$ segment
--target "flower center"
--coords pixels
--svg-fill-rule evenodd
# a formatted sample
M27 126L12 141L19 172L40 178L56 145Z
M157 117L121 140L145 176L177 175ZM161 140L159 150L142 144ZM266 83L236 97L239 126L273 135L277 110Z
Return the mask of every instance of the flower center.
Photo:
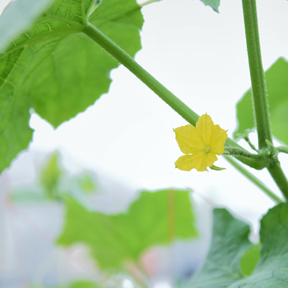
M211 148L208 144L205 148L205 152L207 155L210 151L211 153Z

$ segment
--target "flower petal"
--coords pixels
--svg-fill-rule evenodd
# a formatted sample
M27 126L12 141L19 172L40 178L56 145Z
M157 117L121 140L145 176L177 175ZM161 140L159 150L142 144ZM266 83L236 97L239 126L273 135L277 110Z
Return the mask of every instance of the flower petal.
M205 145L209 145L210 143L210 142L212 131L214 124L211 118L208 114L203 114L205 115L200 116L196 124L196 128L199 132L203 140Z
M223 153L224 151L224 145L227 138L228 137L227 132L218 125L214 125L213 128L212 132L210 145L211 149L212 152L219 155Z
M217 160L217 156L215 154L211 153L206 154L205 152L199 151L191 155L186 155L179 157L177 161L175 162L175 166L179 169L185 171L189 171L193 169L194 168L198 171L207 171L207 167L208 167L212 166L215 161Z
M190 154L200 149L204 149L205 147L203 141L202 141L198 131L194 126L190 125L185 125L187 126L182 126L175 129L174 130L174 131L176 135L176 140L179 146L181 151L185 154Z

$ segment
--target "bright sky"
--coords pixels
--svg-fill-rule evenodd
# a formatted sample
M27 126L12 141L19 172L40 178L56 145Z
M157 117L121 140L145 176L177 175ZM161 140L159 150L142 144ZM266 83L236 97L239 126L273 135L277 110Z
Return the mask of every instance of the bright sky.
M109 92L83 113L63 124L55 130L37 115L33 115L30 124L35 130L33 141L29 149L48 151L60 149L83 165L97 171L101 170L136 190L143 189L156 189L170 187L180 188L189 187L198 194L209 198L221 206L226 206L236 213L256 224L258 219L274 204L268 197L241 175L222 158L215 165L228 168L220 172L215 171L200 173L196 171L184 172L174 169L174 162L182 154L175 140L173 129L187 123L125 68L121 67L111 72L113 81ZM222 0L219 15L198 0L164 0L142 8L145 22L141 35L143 48L136 56L136 61L196 112L201 115L207 112L218 125L227 130L230 138L236 127L236 118L235 105L250 85L250 81L244 31L241 1ZM281 56L288 58L288 2L283 0L258 0L259 24L264 68L266 69ZM274 192L278 191L267 172L256 172ZM284 166L288 172L287 156L283 156L286 162ZM6 3L2 0L0 6Z

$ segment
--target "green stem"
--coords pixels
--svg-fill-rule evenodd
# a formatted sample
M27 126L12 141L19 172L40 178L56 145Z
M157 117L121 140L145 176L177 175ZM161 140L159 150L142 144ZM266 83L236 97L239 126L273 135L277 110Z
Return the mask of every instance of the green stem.
M139 4L139 5L141 8L147 5L152 4L152 3L162 1L160 0L150 0L148 1L147 1L143 3Z
M264 71L262 65L260 45L258 28L256 4L256 0L242 0L243 12L244 18L246 39L248 55L253 98L258 138L259 149L269 148L269 143L272 145L272 138L268 108L268 103L264 75ZM276 161L272 161L268 168L269 171L274 180L285 197L288 201L288 182L277 159Z
M280 165L280 161L276 161L268 167L268 170L281 191L285 197L286 199L287 202L288 200L288 182L286 177Z
M256 4L256 0L242 0L245 28L247 47L249 61L250 73L252 88L253 102L254 104L256 125L258 134L258 139L259 149L266 148L267 146L266 140L269 140L272 144L272 136L271 132L269 115L268 110L268 104L265 81L264 75L264 71L262 65L260 45L259 38L257 17Z
M87 27L82 31L93 40L97 43L111 55L127 68L153 91L165 102L188 122L194 126L195 126L199 116L171 92L159 82L144 69L128 54L104 34L99 30L91 24L87 23ZM262 169L265 167L258 160L246 157L236 156L239 160L247 165L256 169ZM247 153L250 153L247 151L231 139L229 137L226 141L225 146L230 147L234 147L242 150Z
M278 152L280 153L280 152L288 154L288 147L286 146L277 146L279 147L275 147Z
M282 203L283 201L277 196L268 188L267 188L263 182L262 182L256 177L247 170L241 165L231 158L229 157L225 157L226 160L236 168L240 172L252 182L257 186L268 196L277 203Z

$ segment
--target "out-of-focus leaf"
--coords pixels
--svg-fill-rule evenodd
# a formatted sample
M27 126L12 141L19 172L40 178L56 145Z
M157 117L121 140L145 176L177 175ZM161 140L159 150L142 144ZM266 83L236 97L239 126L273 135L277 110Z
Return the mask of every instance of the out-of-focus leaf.
M256 266L259 261L260 257L260 247L261 247L260 243L258 243L248 250L242 255L240 265L241 263L241 270L244 276L250 276L254 270Z
M219 12L218 9L220 4L220 0L201 0L204 4L210 6L214 11Z
M49 288L100 288L102 287L97 284L93 282L89 281L84 281L84 280L82 281L77 281L67 286L60 286L54 287L56 286L50 287L46 287ZM32 287L35 288L37 287Z
M0 53L0 172L10 165L11 160L22 150L26 148L33 134L28 124L30 116L29 109L33 108L39 115L47 120L56 127L94 103L100 96L108 91L111 81L109 73L120 64L83 32L86 22L89 21L132 56L141 48L139 31L142 27L143 19L139 6L135 0L103 0L99 5L97 1L87 0L55 0L52 6L36 19L32 27L13 41L4 53Z
M78 178L80 189L85 193L93 193L97 191L97 188L94 181L91 176L87 173L85 173Z
M16 37L27 28L32 24L33 20L37 17L47 8L49 4L51 4L53 0L15 0L10 3L4 10L1 15L0 20L0 51L4 52L4 50L14 39Z
M214 214L213 237L211 247L203 267L188 284L186 284L180 287L207 288L221 288L225 287L230 288L257 287L266 288L275 287L280 288L288 287L288 204L284 203L278 205L270 210L263 218L261 222L260 238L261 242L261 256L257 266L250 276L246 277L241 273L240 262L243 253L253 246L248 239L249 229L248 225L241 221L234 218L224 209L216 209ZM254 264L257 259L253 259Z
M70 284L69 288L99 288L101 287L97 284L89 281L78 281L76 282L75 282L71 284Z
M61 175L62 175L62 171L59 166L59 155L60 154L56 153L52 155L48 161L48 162L41 172L40 179L41 183L48 198L57 199L59 199L59 194L58 187Z
M271 119L272 133L277 139L283 142L288 146L288 132L287 128L288 118L288 62L283 58L279 58L265 73L265 75L267 86L269 109ZM245 93L241 100L237 103L237 109L238 127L234 133L234 138L237 138L237 133L244 133L246 129L251 129L255 127L252 104L252 94L251 89Z
M67 198L66 205L66 221L62 233L57 242L59 245L68 246L77 243L82 243L87 245L90 249L92 257L96 260L98 264L102 269L119 268L126 262L131 261L136 261L145 250L154 245L159 245L168 244L175 239L189 239L197 236L195 225L195 218L193 213L188 191L174 190L163 190L156 192L141 192L140 197L134 202L131 205L126 213L114 215L106 215L101 213L88 211L81 205L71 198Z

